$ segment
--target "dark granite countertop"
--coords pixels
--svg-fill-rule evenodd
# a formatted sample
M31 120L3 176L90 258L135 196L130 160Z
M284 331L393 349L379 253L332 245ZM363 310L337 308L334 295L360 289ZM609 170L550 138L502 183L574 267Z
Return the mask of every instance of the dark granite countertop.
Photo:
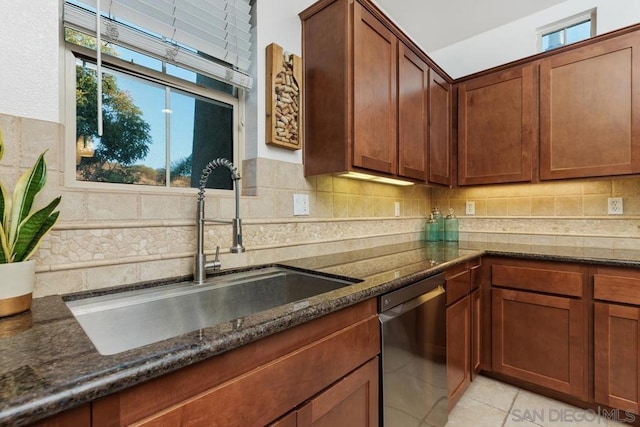
M418 241L407 243L302 259L280 264L338 275L364 279L358 283L307 299L308 304L289 304L242 318L243 322L231 321L132 350L109 356L100 355L66 306L62 296L35 298L30 312L0 320L0 425L23 425L203 360L253 341L438 273L454 265L485 254L560 261L581 262L640 267L640 251L621 251L601 249L545 247L515 245L428 243Z

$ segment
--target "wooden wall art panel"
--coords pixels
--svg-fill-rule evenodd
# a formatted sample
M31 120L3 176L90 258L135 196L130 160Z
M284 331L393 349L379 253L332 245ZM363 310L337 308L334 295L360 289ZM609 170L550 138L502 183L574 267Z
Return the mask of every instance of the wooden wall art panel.
M293 150L302 149L302 65L301 58L293 54L285 53L282 47L272 42L266 49L266 82L267 86L266 95L266 144Z

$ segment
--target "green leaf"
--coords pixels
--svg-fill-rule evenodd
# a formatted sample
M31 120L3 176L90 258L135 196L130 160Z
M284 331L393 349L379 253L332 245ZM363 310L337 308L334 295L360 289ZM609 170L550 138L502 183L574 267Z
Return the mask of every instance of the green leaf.
M20 225L18 229L14 250L14 262L26 261L37 249L40 244L42 239L53 226L57 220L59 215L59 211L53 212L62 198L58 197L48 205L40 210L28 216Z
M4 233L6 238L8 237L9 227L9 215L10 211L11 201L8 196L8 193L0 181L0 228Z
M7 263L11 261L11 252L8 243L7 237L4 229L0 228L0 264Z
M36 194L42 189L46 181L46 165L44 159L45 150L39 157L35 165L20 177L14 189L11 216L10 231L8 235L8 243L10 248L15 247L19 226L29 214Z

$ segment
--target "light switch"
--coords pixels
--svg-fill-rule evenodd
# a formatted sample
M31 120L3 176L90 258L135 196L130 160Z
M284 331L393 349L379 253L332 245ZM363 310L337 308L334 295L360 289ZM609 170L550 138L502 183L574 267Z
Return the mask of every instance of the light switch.
M309 196L306 194L293 194L293 212L294 216L302 216L309 215Z

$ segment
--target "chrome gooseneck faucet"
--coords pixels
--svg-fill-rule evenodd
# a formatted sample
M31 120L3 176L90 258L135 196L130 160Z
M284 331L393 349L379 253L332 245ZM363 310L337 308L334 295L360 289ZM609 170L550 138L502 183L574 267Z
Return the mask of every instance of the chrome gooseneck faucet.
M239 214L239 187L238 182L241 178L236 167L229 160L222 158L218 158L208 163L204 169L199 182L199 186L197 212L197 252L195 256L194 277L193 281L198 284L202 284L206 277L206 268L220 268L219 253L219 247L216 247L216 255L214 261L207 263L204 251L204 226L205 222L225 223L231 223L233 227L233 245L229 251L233 253L240 253L246 251L242 244L242 235L241 220ZM204 215L205 206L204 202L205 196L205 188L206 182L210 174L219 166L225 166L231 173L235 194L235 218L230 221L226 221L206 219Z

